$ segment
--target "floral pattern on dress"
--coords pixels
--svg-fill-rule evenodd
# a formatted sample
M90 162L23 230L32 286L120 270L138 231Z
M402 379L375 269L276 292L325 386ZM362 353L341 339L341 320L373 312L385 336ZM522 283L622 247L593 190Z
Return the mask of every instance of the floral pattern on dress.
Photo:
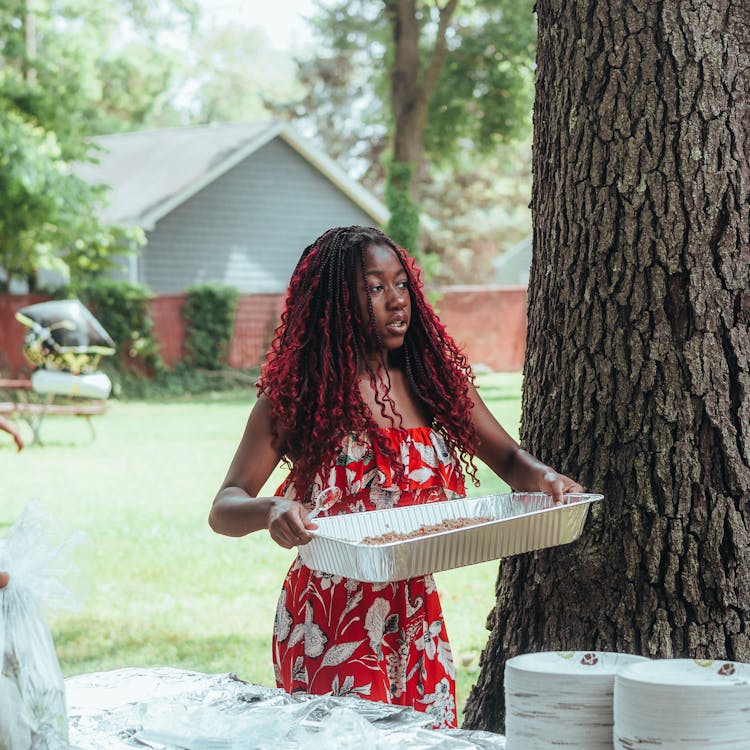
M297 557L285 578L277 607L273 639L274 668L277 684L288 692L343 695L356 694L369 699L408 706L431 715L435 727L456 727L455 671L439 598L432 575L375 585L307 569ZM319 493L327 487L339 487L342 496L334 505L320 512L321 517L448 500L465 494L462 472L442 437L429 427L402 430L383 428L381 434L403 461L403 477L398 481L388 458L364 437L351 435L343 441L342 450L331 468L319 473L304 501L311 510ZM295 499L294 485L289 478L276 493Z

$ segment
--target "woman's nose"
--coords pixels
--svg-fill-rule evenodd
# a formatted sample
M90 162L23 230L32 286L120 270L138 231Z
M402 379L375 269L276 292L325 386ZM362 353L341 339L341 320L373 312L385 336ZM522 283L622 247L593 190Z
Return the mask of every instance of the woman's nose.
M406 302L407 291L398 287L392 287L389 294L388 301L390 306L400 308L405 306Z

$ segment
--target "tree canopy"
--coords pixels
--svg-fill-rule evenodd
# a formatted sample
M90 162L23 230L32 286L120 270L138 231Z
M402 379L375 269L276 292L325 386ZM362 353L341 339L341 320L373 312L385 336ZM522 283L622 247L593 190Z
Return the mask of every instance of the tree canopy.
M0 101L0 181L0 264L5 276L0 287L9 287L12 280L28 281L33 289L37 270L44 268L82 276L92 275L111 266L113 255L128 251L141 237L140 231L102 225L96 217L96 210L104 198L105 188L93 186L71 173L55 134L36 125L11 108L3 108Z
M54 268L83 276L96 273L111 264L113 255L127 251L142 239L140 231L101 225L97 209L106 198L106 189L83 182L71 169L72 162L95 158L89 135L136 127L155 118L169 84L175 56L152 45L176 21L192 23L192 4L184 0L174 0L155 9L150 3L133 0L38 0L34 3L22 0L12 0L0 8L0 143L0 182L4 196L0 210L0 267L4 272L0 288L7 288L15 277L34 284L37 269Z
M298 85L295 80L294 62L291 57L274 49L261 29L221 25L208 27L198 34L190 50L190 59L177 76L179 86L188 92L184 109L191 122L201 123L260 120L270 116L266 101L298 95Z
M479 168L480 160L498 146L526 133L529 125L535 42L535 23L530 0L449 0L439 4L418 0L356 0L321 4L313 21L319 52L299 64L300 78L307 93L301 100L285 107L290 115L310 123L323 138L326 149L368 185L382 193L388 176L387 200L391 209L409 226L413 221L408 202L420 201L433 176L432 168L454 171Z
M535 48L535 21L530 0L465 0L440 4L425 1L400 3L377 0L340 1L318 5L318 12L312 19L318 53L298 62L300 78L307 94L286 108L293 117L311 122L325 139L329 152L355 172L359 171L368 185L383 184L383 172L370 172L369 165L380 163L395 125L392 102L394 77L401 75L394 67L395 47L406 17L412 21L410 32L418 47L407 74L414 77L426 101L427 115L422 125L423 152L394 154L397 160L413 162L419 169L423 158L434 164L455 163L471 151L481 158L502 143L527 133L533 88L533 64ZM426 79L441 32L447 51L433 82ZM440 12L445 13L444 29L440 32Z
M272 49L260 31L238 27L217 27L201 21L196 0L169 0L159 3L129 0L11 0L0 8L0 110L5 138L20 138L3 179L9 187L22 171L35 175L34 188L58 193L59 201L51 207L49 195L38 195L39 212L31 210L34 200L17 212L8 201L0 262L12 275L31 277L39 265L69 265L75 275L101 268L111 253L134 239L96 225L96 202L107 199L104 192L83 186L71 174L70 164L96 156L89 137L104 133L205 122L256 119L281 110L301 120L303 133L315 135L325 151L389 202L398 241L416 250L411 241L418 221L415 203L428 205L443 231L431 234L432 246L451 247L452 257L473 253L477 246L497 247L495 238L504 221L488 191L472 189L471 224L451 214L450 205L467 202L460 185L490 185L504 179L498 158L488 158L494 147L528 131L533 67L535 23L530 0L442 0L438 5L424 0L362 0L321 2L315 17L315 54L300 61L297 89L285 57ZM87 224L70 211L54 213L57 205L78 207ZM7 193L20 196L31 190L29 180ZM88 250L65 251L74 240ZM26 147L40 137L46 148ZM410 117L411 102L419 106L416 118ZM25 215L23 237L14 238ZM447 188L453 197L440 202ZM294 103L274 107L281 99Z

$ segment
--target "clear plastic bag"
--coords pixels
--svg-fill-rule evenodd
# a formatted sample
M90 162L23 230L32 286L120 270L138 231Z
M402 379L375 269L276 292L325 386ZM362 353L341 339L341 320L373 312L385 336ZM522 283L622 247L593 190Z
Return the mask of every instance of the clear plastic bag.
M30 503L0 545L0 569L10 573L10 581L0 594L0 750L59 750L69 748L64 683L51 635L45 621L44 611L78 607L81 601L70 590L70 581L81 581L74 564L74 552L85 538L81 533L59 542L60 533L48 515L44 513L38 503Z

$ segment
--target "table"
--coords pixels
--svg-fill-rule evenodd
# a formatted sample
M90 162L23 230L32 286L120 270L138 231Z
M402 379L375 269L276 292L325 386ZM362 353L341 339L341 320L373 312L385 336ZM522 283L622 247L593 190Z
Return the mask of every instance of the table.
M27 403L29 399L29 394L33 391L33 387L31 381L27 379L6 379L0 378L0 392L4 392L11 401L9 403L14 406L20 403Z
M34 390L30 380L20 379L0 379L0 393L6 393L9 400L5 401L0 400L0 415L6 415L19 418L26 422L32 432L32 443L42 444L41 433L41 428L46 416L51 415L62 415L82 417L86 419L91 433L92 440L97 436L90 417L106 413L106 402L98 400L88 400L72 403L59 404L54 402L54 394L48 394L43 397Z
M327 748L397 748L469 750L503 750L506 742L501 735L480 731L426 729L430 717L409 708L370 701L354 696L329 696L290 695L279 689L249 684L230 674L208 674L170 668L127 668L66 678L70 742L76 750L130 750L137 748L208 750L321 750Z

